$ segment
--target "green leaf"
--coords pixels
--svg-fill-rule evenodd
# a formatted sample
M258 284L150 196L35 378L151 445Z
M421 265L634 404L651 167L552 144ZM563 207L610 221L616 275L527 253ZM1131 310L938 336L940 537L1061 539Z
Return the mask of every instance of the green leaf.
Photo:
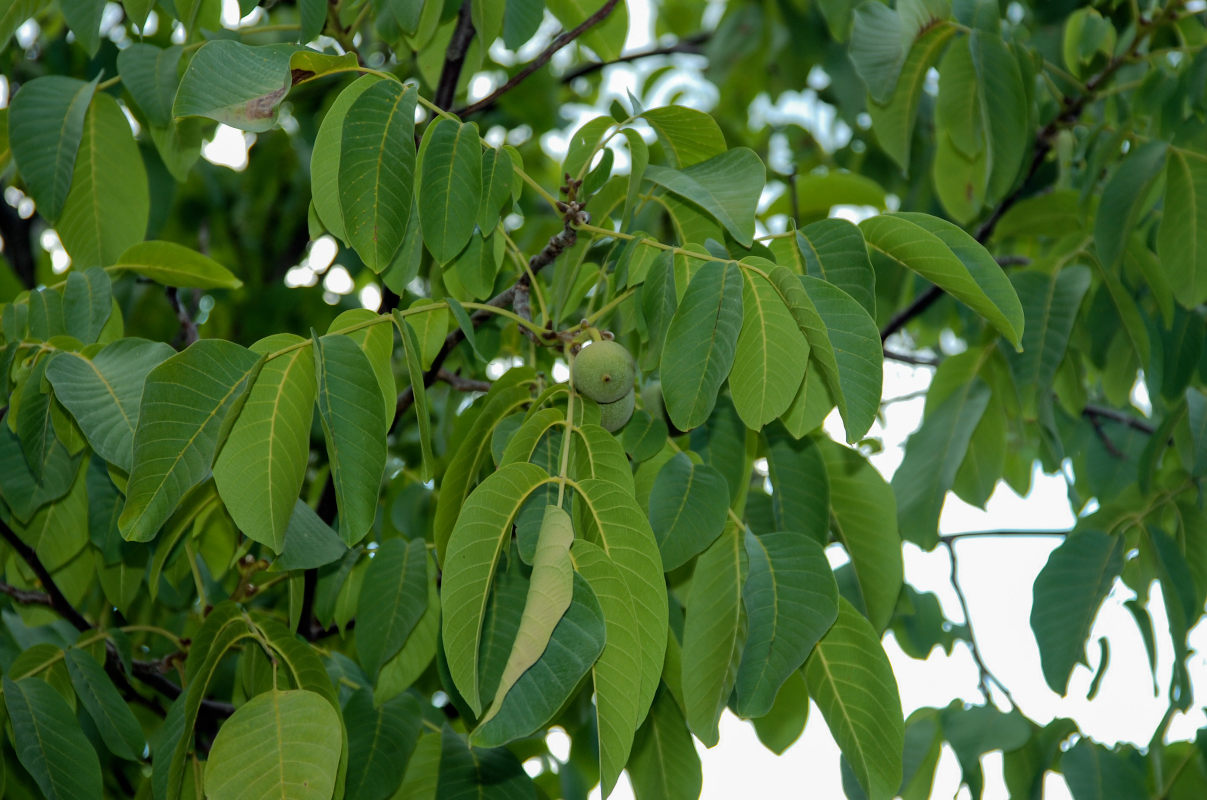
M418 338L410 323L395 309L394 320L399 330L403 346L406 365L414 400L418 424L422 463L421 476L424 480L430 480L435 472L435 459L432 452L431 439L431 422L424 372L420 362L421 350Z
M616 567L632 598L640 638L638 650L641 666L639 683L630 676L630 690L635 692L639 711L637 722L644 718L656 691L665 655L668 619L668 602L662 566L655 539L646 517L629 492L611 482L594 478L580 481L576 487L577 498L585 504L591 526L584 538L600 546Z
M869 429L879 408L883 373L879 333L871 318L859 303L836 286L818 278L796 275L785 267L771 269L771 278L809 342L813 359L821 371L831 396L836 398L848 441L857 441Z
M338 94L323 118L316 135L310 163L312 201L317 215L326 229L346 244L350 241L344 227L344 215L339 184L340 169L343 147L344 125L348 112L354 101L368 89L382 79L375 75L364 75L348 86Z
M372 525L377 513L378 498L386 464L386 433L381 414L382 403L380 387L372 366L364 352L350 337L338 335L314 337L314 353L319 414L325 437L339 512L338 527L341 538L350 546L361 540Z
M501 744L513 737L483 731L483 727L498 715L516 682L542 658L556 627L570 606L574 591L573 570L568 552L575 536L570 516L561 507L550 505L545 508L532 561L532 572L522 614L511 649L491 703L475 732L477 743L490 742ZM595 659L592 658L575 677L568 688L573 686ZM512 726L502 719L496 729L510 730ZM564 679L554 666L551 679Z
M637 695L632 691L633 676L641 674L640 635L632 598L617 568L599 546L583 539L577 539L570 550L575 569L589 584L601 607L605 625L605 644L602 652L592 668L600 755L600 777L603 797L610 793L629 757L642 711Z
M213 743L205 769L205 788L207 796L237 800L275 796L311 800L326 800L333 794L341 752L340 719L335 709L320 695L304 690L274 690L256 696L239 708L222 725Z
M804 730L808 715L809 705L808 687L802 670L797 670L790 675L780 689L774 704L768 713L751 721L753 725L760 742L777 755L781 755L798 740Z
M397 386L394 376L392 360L393 352L393 331L386 318L366 308L357 308L342 312L330 324L327 334L343 334L355 342L366 355L373 369L383 403L382 416L386 431L392 426L396 410Z
M826 470L818 444L809 437L798 441L770 432L766 454L769 477L773 489L772 510L776 529L803 533L822 546L827 543L829 530L829 490Z
M810 697L816 702L831 732L870 800L887 800L895 795L901 783L904 725L896 680L887 657L871 624L844 599L840 597L837 619L806 662L805 673Z
M601 151L604 134L611 130L616 124L610 117L601 115L588 120L577 128L571 136L566 148L566 155L562 164L562 172L573 177L585 176L591 164L588 160Z
M987 140L988 166L989 177L987 199L992 203L1007 195L1014 184L1028 151L1029 135L1029 100L1018 60L1000 36L975 30L967 38L978 83L977 104Z
M672 422L683 431L704 423L714 407L717 393L732 368L742 319L742 276L737 263L706 262L694 275L669 325L661 360L663 399Z
M990 254L967 233L952 224L926 214L904 212L879 215L863 221L860 225L870 248L894 263L917 272L980 314L1018 349L1025 321L1022 307L1007 277Z
M79 725L72 710L54 688L37 676L14 681L5 676L3 683L5 703L12 728L13 743L18 759L33 778L43 796L49 800L89 800L103 797L101 770L98 757Z
M64 446L56 441L50 449L39 480L34 476L22 451L20 439L12 432L7 424L0 424L0 496L18 521L27 523L39 508L64 496L72 488L79 469L79 459L69 454Z
M342 711L348 733L348 780L345 797L349 800L384 800L391 797L401 782L423 727L423 718L419 700L414 694L400 695L375 707L372 691L362 689L354 693Z
M420 149L420 168L418 197L420 218L425 245L439 264L446 264L464 248L473 232L478 210L482 200L482 149L475 125L439 117L431 123L425 132Z
M283 549L273 565L280 570L291 570L316 568L333 562L344 556L348 549L335 531L329 526L302 500L298 499L295 503L284 537Z
M833 218L820 220L804 227L797 234L794 241L804 261L806 274L833 284L851 296L874 318L876 310L875 289L875 273L870 262L864 238L858 227L844 219Z
M112 264L130 247L142 241L146 234L150 205L149 189L144 164L128 122L117 103L111 96L101 93L94 97L87 113L71 185L57 227L62 242L77 269Z
M94 268L69 272L64 290L64 316L67 333L85 343L95 343L113 311L112 285L108 276L102 269Z
M291 58L298 49L294 44L278 44L254 46L231 40L213 40L203 44L193 56L181 80L173 105L173 117L202 116L246 131L261 132L271 130L277 123L280 103L294 83L290 68Z
M742 303L743 323L737 340L733 366L729 376L730 393L739 416L748 428L758 430L787 410L804 378L810 346L771 280L750 269L743 269Z
M743 246L749 247L754 233L754 215L766 178L765 166L751 149L739 147L679 170L653 165L646 167L644 178L697 205L716 220Z
M867 108L877 140L884 151L908 174L910 163L910 154L913 132L926 75L938 60L939 56L956 29L951 23L943 22L927 29L909 48L907 57L897 73L899 77L885 102L870 101Z
M654 129L671 166L680 169L705 161L726 151L725 138L713 117L706 113L686 106L671 105L644 111L640 116Z
M829 482L830 526L851 559L862 604L871 623L878 632L884 630L892 618L903 583L903 564L900 540L896 524L896 500L891 487L874 467L857 451L823 440L820 443Z
M88 543L88 499L86 489L86 470L80 469L74 476L70 491L61 499L38 510L25 526L13 525L20 537L33 547L44 567L53 572L63 567L73 560Z
M795 209L801 221L818 220L811 225L823 224L822 228L853 228L852 222L838 218L824 219L832 207L840 205L870 206L883 211L886 206L886 194L884 188L874 180L858 173L835 169L830 171L799 176L795 182L797 198L795 207L790 194L783 195L771 204L769 212L790 214Z
M438 778L434 793L434 800L537 800L534 786L517 757L505 748L482 749L468 746L466 738L446 725L442 730Z
M1016 383L1029 408L1046 401L1051 394L1057 371L1063 361L1080 307L1091 281L1089 268L1071 265L1054 274L1031 270L1022 271L1011 276L1022 305L1026 321L1021 352L1006 355Z
M781 687L804 663L809 654L837 617L838 591L822 545L804 533L784 531L756 535L746 530L743 543L749 560L749 574L742 589L742 596L748 619L748 631L734 687L737 713L744 717L760 717L770 712Z
M103 13L105 9L105 0L60 0L60 7L64 18L77 40L84 48L90 57L95 57L100 46L100 30Z
M133 541L151 541L187 491L208 476L215 455L229 426L228 416L239 404L262 363L260 357L235 343L219 340L201 340L152 369L147 375L133 447L133 460L126 500L119 522L123 538Z
M83 136L85 119L98 81L87 82L59 75L50 75L32 79L23 85L13 98L8 121L9 144L18 169L41 215L51 223L57 222L66 201L72 181L77 152Z
M366 572L360 590L357 617L359 628L372 634L358 639L357 648L361 663L370 679L376 678L382 665L400 651L426 610L427 596L427 562L425 541L420 537L408 541L396 538L388 540L380 545Z
M5 0L0 11L0 50L6 50L12 35L22 23L36 15L44 6L44 0Z
M1160 141L1150 141L1134 149L1115 171L1102 191L1094 228L1094 242L1099 259L1108 269L1114 269L1123 258L1129 239L1145 213L1156 199L1153 192L1166 160L1169 145ZM1197 243L1197 236L1187 230L1180 231L1184 236L1174 234L1174 225L1184 224L1186 204L1165 210L1166 215L1172 213L1173 224L1163 222L1159 231L1158 244L1163 257L1172 257L1175 264L1187 264L1184 256L1179 257L1170 252L1172 247L1181 252L1188 241ZM1193 202L1193 197L1182 197L1180 192L1187 188L1183 182L1188 175L1175 164L1166 170L1178 187L1171 196L1167 187L1167 201L1171 199Z
M1157 237L1157 250L1162 266L1179 301L1187 308L1194 308L1207 300L1207 156L1171 146L1166 164L1166 185L1162 217Z
M700 795L703 780L700 760L682 715L670 692L664 689L658 695L649 715L634 741L633 752L628 769L636 800L696 800Z
M437 571L433 559L429 557L427 561L425 611L397 655L384 663L378 676L374 691L375 702L380 703L386 702L411 686L423 673L436 655L440 624L440 601L436 579Z
M213 468L215 482L222 500L239 529L248 537L281 553L308 464L310 430L316 393L315 363L308 340L288 334L278 334L259 341L251 347L252 352L266 355L280 349L292 348L280 356L266 361L258 374L239 415Z
M164 48L135 41L119 52L117 58L117 65L122 84L129 92L152 126L166 127L172 123L172 103L179 83L178 66L184 51L178 44Z
M850 58L857 72L868 88L868 93L873 101L882 104L887 102L898 82L907 53L909 41L903 34L902 25L898 12L885 5L866 3L857 5L852 15Z
M479 669L483 624L495 570L510 538L513 520L529 495L549 479L547 473L535 465L524 463L513 463L500 468L478 486L464 503L447 543L441 587L442 635L450 673L456 686L475 714L480 714L483 706L479 686Z
M504 696L503 692L508 675L504 674L496 701L499 709L495 714L488 714L470 736L471 743L491 746L530 736L549 721L570 697L604 648L605 624L600 606L586 580L569 570L574 599L556 626L541 657L524 671ZM522 620L516 641L524 634L525 626ZM526 602L525 617L529 611Z
M216 261L181 245L165 241L146 241L132 246L125 251L109 269L113 271L131 271L166 286L172 286L203 289L234 289L242 286L242 281Z
M514 166L510 158L496 148L488 147L482 151L481 199L477 214L476 222L483 236L489 236L500 221L505 203L511 196L511 185L513 178Z
M1094 530L1070 534L1053 552L1035 580L1030 624L1039 648L1045 680L1054 691L1062 695L1066 692L1073 667L1079 663L1085 664L1085 642L1100 606L1123 567L1123 540Z
M1146 784L1144 771L1138 766L1135 760L1096 744L1085 737L1060 756L1060 767L1072 796L1078 800L1142 800L1150 796Z
M83 650L71 648L64 651L64 659L77 695L90 716L107 748L121 758L132 761L142 758L145 745L145 739L138 721L96 659Z
M738 659L743 643L740 629L742 578L742 536L738 528L732 526L697 559L686 603L686 616L683 635L683 692L687 722L693 733L709 748L719 741L718 722L735 684Z
M380 273L390 264L403 241L411 209L415 165L414 116L418 93L414 86L405 87L394 81L380 81L363 89L346 110L342 128L342 140L331 144L340 148L337 182L343 229L356 252L374 272Z
M678 453L658 471L648 503L650 524L657 539L664 570L669 571L678 568L707 548L722 532L726 524L730 502L729 489L724 477L712 467L693 463L684 453Z
M932 549L938 542L938 521L947 491L952 487L958 470L965 457L971 437L987 407L992 393L989 386L979 378L963 384L925 418L921 427L911 435L906 445L904 459L893 477L892 486L898 501L897 518L902 538L913 542L926 549Z

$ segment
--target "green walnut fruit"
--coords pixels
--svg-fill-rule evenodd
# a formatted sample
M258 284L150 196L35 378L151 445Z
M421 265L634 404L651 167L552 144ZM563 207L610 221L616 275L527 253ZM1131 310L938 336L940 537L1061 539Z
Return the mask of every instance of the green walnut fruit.
M630 353L621 345L613 341L605 340L592 343L581 350L575 358L573 368L573 382L577 391L600 404L608 404L618 402L632 391L636 375L635 363ZM629 400L630 412L633 402Z
M634 389L630 388L628 392L620 399L614 402L600 404L602 428L613 433L623 427L629 420L634 412L636 395Z

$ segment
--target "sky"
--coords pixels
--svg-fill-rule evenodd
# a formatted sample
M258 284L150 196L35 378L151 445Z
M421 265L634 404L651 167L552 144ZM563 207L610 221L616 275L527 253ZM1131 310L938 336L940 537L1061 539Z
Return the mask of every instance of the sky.
M1033 581L1060 538L1047 536L969 538L956 543L960 582L965 593L976 639L988 668L1004 682L1026 716L1042 724L1058 716L1074 718L1084 735L1108 746L1122 741L1143 746L1151 737L1165 710L1165 700L1150 691L1153 681L1141 639L1123 603L1135 595L1118 581L1101 609L1088 641L1088 667L1075 667L1066 698L1057 696L1045 684L1029 622ZM703 800L722 800L745 794L766 797L842 797L838 749L814 705L802 738L781 757L760 745L751 725L725 711L719 744L710 750L697 743L704 774ZM940 520L941 534L991 530L1051 530L1072 528L1075 520L1067 500L1065 476L1036 473L1031 493L1023 499L1001 484L983 511L949 495ZM970 704L982 704L977 669L965 643L958 643L950 657L937 648L925 661L906 657L889 632L883 642L897 678L905 715L923 706L943 707L956 698ZM751 107L752 125L772 119L800 122L822 141L837 141L849 134L813 90L819 76L810 75L801 91L775 100L760 98ZM904 547L906 581L917 590L935 592L948 619L965 622L950 580L950 563L943 547L928 553L907 542ZM903 442L921 422L923 397L886 404L882 418L868 435L881 437L884 448L869 459L887 480L901 462ZM331 266L323 288L340 295L353 290L345 268L330 263L335 250L326 243L312 265L300 264L295 285L311 285ZM886 361L884 397L895 398L926 390L933 370ZM212 161L240 169L255 137L222 127L204 155ZM684 70L670 87L687 89L685 101L708 111L716 90L693 77L700 60L680 54L670 60ZM953 751L944 744L931 797L968 798ZM1158 640L1157 684L1167 685L1173 658L1159 591L1149 604ZM1201 625L1191 633L1191 678L1198 698L1207 688L1207 628ZM648 48L654 39L645 0L628 0L631 21L627 49ZM653 69L648 61L635 67L615 66L606 71L603 104L637 86L633 69ZM994 800L1007 798L1001 775L1002 756L998 751L981 759L987 782L984 797ZM1198 709L1175 717L1166 734L1169 741L1189 739L1207 720ZM600 112L577 106L569 111L574 120L564 131L546 134L541 143L551 155L559 155L577 122ZM1111 662L1094 700L1085 697L1098 665L1098 637L1110 641ZM1071 797L1061 776L1048 773L1044 797L1056 800ZM565 734L555 730L549 741L555 755L568 747ZM836 208L831 214L857 220L870 209ZM471 96L483 96L494 87L488 78L471 85ZM238 24L237 0L225 0L227 24ZM625 777L611 797L626 800L634 796ZM840 421L833 414L826 427L838 441L843 439ZM1147 409L1142 384L1134 395L1139 416ZM374 308L381 295L360 295L365 305ZM1003 711L1010 708L1004 697L991 698ZM712 2L710 12L715 17L722 5ZM832 547L832 562L843 556Z

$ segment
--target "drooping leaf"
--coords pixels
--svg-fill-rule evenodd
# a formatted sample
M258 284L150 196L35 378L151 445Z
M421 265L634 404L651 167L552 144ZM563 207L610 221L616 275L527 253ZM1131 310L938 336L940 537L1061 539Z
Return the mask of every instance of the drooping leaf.
M1035 582L1030 624L1038 645L1045 679L1054 692L1064 695L1072 670L1077 663L1085 663L1085 642L1100 606L1123 567L1123 544L1121 538L1094 531L1084 531L1070 535L1051 554Z
M832 530L851 558L861 598L868 617L877 631L883 630L892 618L903 583L903 562L896 522L896 500L891 487L869 462L856 451L823 440L821 448L828 477Z
M444 564L441 595L443 641L450 673L459 691L477 715L482 711L479 669L483 624L495 569L511 533L512 523L527 496L548 479L547 473L535 465L517 462L500 468L477 487L464 503L448 541Z
M696 109L680 105L671 105L647 110L640 115L655 131L672 167L680 169L705 161L724 152L726 148L725 138L715 120L709 115Z
M1146 787L1144 774L1135 761L1094 743L1088 739L1083 738L1061 755L1060 766L1072 796L1078 800L1142 800L1150 795Z
M414 329L407 320L396 312L394 317L401 336L406 364L418 420L422 465L421 477L425 480L430 480L435 471L431 440L431 422L426 389L424 382L424 371L421 365L420 343Z
M172 104L179 81L178 65L183 53L182 47L178 45L162 48L140 42L134 42L118 53L117 60L118 69L123 85L129 92L151 125L165 127L173 122Z
M661 360L663 399L672 422L683 431L704 423L714 407L717 393L732 368L742 319L742 279L739 267L733 263L707 262L695 273L669 325Z
M275 689L258 695L235 711L222 725L213 743L205 769L205 790L207 795L235 800L271 797L288 797L300 800L326 800L334 791L342 746L339 715L327 700L315 693L300 689L281 691Z
M382 665L374 690L375 703L386 702L411 686L423 673L436 655L440 624L440 601L436 579L437 571L433 560L430 556L427 561L425 610L400 651Z
M301 499L296 499L285 531L281 554L273 564L281 570L312 569L334 562L344 556L348 549L335 531L329 526Z
M318 128L311 156L310 169L312 202L319 219L329 232L347 244L349 240L344 227L344 216L339 183L340 169L343 147L344 123L352 103L369 88L382 79L374 75L364 75L341 91L329 108Z
M650 523L658 542L664 569L668 571L678 568L707 548L721 533L726 523L730 501L728 485L721 474L707 465L693 463L686 455L678 453L659 470L651 492L648 506Z
M339 147L337 182L343 229L347 240L370 269L380 274L392 262L403 241L411 209L415 163L414 124L417 90L393 81L379 81L363 89L351 102L344 115L341 139L330 144Z
M937 62L941 53L956 30L955 26L945 22L927 28L910 46L900 69L888 67L899 76L885 102L872 101L867 105L877 139L882 149L908 174L910 166L910 152L914 127L927 73Z
M14 681L4 676L3 683L5 703L12 728L13 742L18 759L34 779L43 796L51 800L89 800L102 798L102 778L98 757L79 725L71 708L51 685L39 677L29 677Z
M362 689L354 693L342 711L348 732L348 779L345 796L351 800L385 800L393 795L406 773L409 759L417 743L423 727L422 712L418 698L412 694L401 695L375 706L372 691Z
M781 755L798 740L803 731L807 721L809 706L808 688L802 669L791 674L779 690L774 704L768 713L752 720L760 742L777 755Z
M1161 264L1180 303L1189 308L1196 307L1207 299L1207 243L1204 232L1207 227L1207 159L1202 154L1181 148L1170 148L1166 166L1166 185L1162 216L1157 239L1157 248Z
M658 694L648 717L636 736L628 769L637 800L694 800L700 796L703 780L700 760L682 714L670 692L664 689Z
M1053 275L1028 269L1012 276L1026 319L1021 352L1008 354L1012 374L1030 408L1049 397L1057 371L1063 361L1078 312L1090 284L1090 270L1082 266L1070 266Z
M440 118L433 121L425 132L420 150L419 211L425 245L439 263L446 264L465 246L473 232L482 193L482 149L475 124Z
M829 489L826 469L819 446L813 439L807 438L797 441L773 431L768 434L767 460L768 474L773 489L772 502L775 529L791 531L806 535L823 547L828 540L829 514Z
M8 121L8 139L17 167L24 179L41 215L52 223L58 220L69 193L78 149L83 138L85 118L93 96L97 81L88 82L60 75L48 75L28 81L13 98ZM17 11L22 4L18 3L9 11Z
M536 800L535 788L517 757L507 748L478 748L468 745L466 738L446 725L441 732L437 782L433 792L434 800L469 800L489 798L493 800ZM402 786L409 789L409 776Z
M308 340L287 333L265 338L251 347L252 352L267 355L278 350L288 350L281 355L266 361L252 385L245 403L213 468L215 482L225 505L240 530L250 538L281 552L303 481L309 457L309 436L316 392L315 361Z
M745 246L751 245L754 229L754 215L765 181L765 167L756 154L747 148L733 148L709 159L678 170L649 164L644 173L646 179L697 205L724 227L736 241Z
M139 723L100 664L88 653L75 647L64 651L64 658L75 692L100 733L107 748L116 755L124 759L135 761L142 757L145 740Z
M901 782L904 726L896 678L871 624L844 599L839 598L837 620L816 647L806 663L805 674L810 696L817 704L844 757L852 766L860 784L871 800L887 800L895 795Z
M136 273L166 286L206 289L235 289L242 286L242 281L218 262L189 248L168 241L146 241L132 246L124 252L110 268L115 271L128 271Z
M201 340L150 370L146 377L133 445L133 459L126 501L119 522L123 538L133 541L151 541L187 491L208 476L216 452L229 426L228 415L239 407L262 362L259 356L236 344L221 340Z
M1102 263L1112 270L1123 259L1129 238L1146 210L1151 207L1153 190L1166 162L1168 147L1164 141L1152 141L1139 146L1121 163L1103 189L1094 228L1095 248ZM1161 230L1166 234L1158 240L1163 255L1173 255L1168 252L1175 226L1185 219L1186 206L1173 208L1173 221L1162 225ZM1176 166L1170 166L1175 186L1186 186L1179 181L1186 174ZM1188 242L1197 241L1191 231L1185 230L1188 239L1176 238L1179 251ZM1185 264L1184 257L1174 256L1174 263ZM1180 191L1176 189L1171 199L1179 197Z
M718 722L735 684L739 654L743 645L740 628L742 579L742 536L738 528L731 526L698 558L687 600L683 639L683 692L687 722L693 733L709 748L719 741Z
M875 216L863 221L860 226L872 251L903 267L913 270L980 314L1018 348L1025 323L1022 307L1007 277L990 254L971 236L952 224L926 214L902 212Z
M407 541L395 537L381 544L369 565L360 588L357 617L358 627L373 634L359 639L357 649L361 663L370 679L376 678L381 666L400 650L426 610L427 596L427 561L425 541L420 537Z
M805 264L805 273L833 284L851 296L874 318L876 310L875 291L875 273L870 262L865 241L859 228L847 220L832 218L817 221L802 228L793 240Z
M632 691L632 678L641 672L640 636L632 598L616 567L597 544L578 538L573 544L571 554L576 572L588 582L600 605L605 625L605 646L592 668L600 755L600 777L603 796L608 795L628 760L642 711L637 695Z
M736 344L735 356L729 378L730 394L739 415L748 428L758 430L787 410L804 378L809 352L809 344L775 287L769 280L751 269L743 269L742 274L742 325Z
M107 273L97 268L69 272L64 290L64 317L68 333L86 344L95 342L112 312L112 285Z
M749 574L741 591L749 625L734 688L738 713L745 717L760 717L770 712L781 687L804 663L810 652L836 619L838 594L831 570L821 545L804 533L784 531L756 535L746 530L744 537L744 547L749 560Z
M556 625L542 655L522 673L505 695L498 695L498 710L494 715L488 714L470 736L471 743L489 746L501 744L530 735L546 724L566 701L603 650L605 635L605 625L602 611L587 580L570 572L574 600ZM509 675L505 673L499 687L501 692ZM518 634L524 634L524 624L522 620Z

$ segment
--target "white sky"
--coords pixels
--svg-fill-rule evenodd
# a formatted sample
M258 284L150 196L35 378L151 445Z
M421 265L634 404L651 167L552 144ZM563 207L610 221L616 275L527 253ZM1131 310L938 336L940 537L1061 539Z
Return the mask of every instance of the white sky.
M1118 581L1099 615L1088 641L1089 669L1079 666L1074 670L1067 698L1058 697L1045 684L1029 622L1033 581L1059 540L1050 536L1007 540L996 538L965 539L956 544L961 579L978 644L990 669L1005 683L1026 716L1042 724L1059 715L1073 718L1086 736L1108 745L1123 741L1143 746L1151 737L1166 708L1164 697L1151 695L1152 678L1141 639L1123 602L1134 595ZM703 800L728 800L736 796L842 798L838 750L815 705L802 738L782 756L776 756L759 744L752 726L725 711L719 744L709 751L697 742L704 771ZM1036 474L1031 493L1023 499L1001 484L983 512L949 495L940 520L941 533L987 530L1066 529L1073 525L1063 477ZM898 681L905 715L922 706L942 707L957 698L972 704L981 704L976 666L963 642L948 657L938 648L923 662L904 655L890 632L883 641ZM848 135L835 125L833 114L808 88L774 103L760 97L751 108L753 119L797 120L822 141ZM962 623L963 616L949 580L950 563L943 547L929 553L905 544L905 579L918 590L935 592L948 619ZM882 437L884 450L870 459L887 480L901 462L903 441L920 424L923 398L889 404L883 425L877 424L869 435ZM255 138L222 126L204 154L209 160L241 169ZM889 399L927 388L932 370L885 362L884 394ZM944 744L931 796L969 798L953 752ZM1149 605L1158 642L1157 684L1164 689L1171 671L1172 651L1159 591ZM646 0L627 0L631 19L627 50L651 46L652 33ZM605 71L602 105L637 87L633 68L621 66ZM986 778L984 798L1001 800L1007 797L1001 774L1002 754L994 751L981 759ZM1111 662L1094 701L1084 699L1098 662L1097 640L1104 635L1110 642ZM1201 709L1174 718L1166 739L1189 739L1207 721ZM706 109L714 103L713 88L694 81L688 73L671 87L691 90L684 101ZM570 115L579 118L562 133L548 133L541 143L553 153L563 152L568 135L581 119L599 113L595 108L575 107ZM1195 654L1190 669L1197 698L1207 689L1207 658ZM1043 796L1056 800L1071 797L1061 776L1049 772ZM1200 625L1192 634L1192 650L1207 651L1207 629ZM225 0L225 19L232 27L238 19L237 0ZM626 775L611 796L619 800L633 798ZM826 425L841 442L841 426L832 418ZM564 733L551 736L555 751L562 749ZM692 56L674 56L674 64L692 65ZM858 216L859 209L834 209L843 216ZM473 87L478 95L490 90L485 85ZM997 697L1000 709L1009 710L1003 698ZM364 305L375 307L371 291ZM657 65L646 63L634 68L648 70Z

